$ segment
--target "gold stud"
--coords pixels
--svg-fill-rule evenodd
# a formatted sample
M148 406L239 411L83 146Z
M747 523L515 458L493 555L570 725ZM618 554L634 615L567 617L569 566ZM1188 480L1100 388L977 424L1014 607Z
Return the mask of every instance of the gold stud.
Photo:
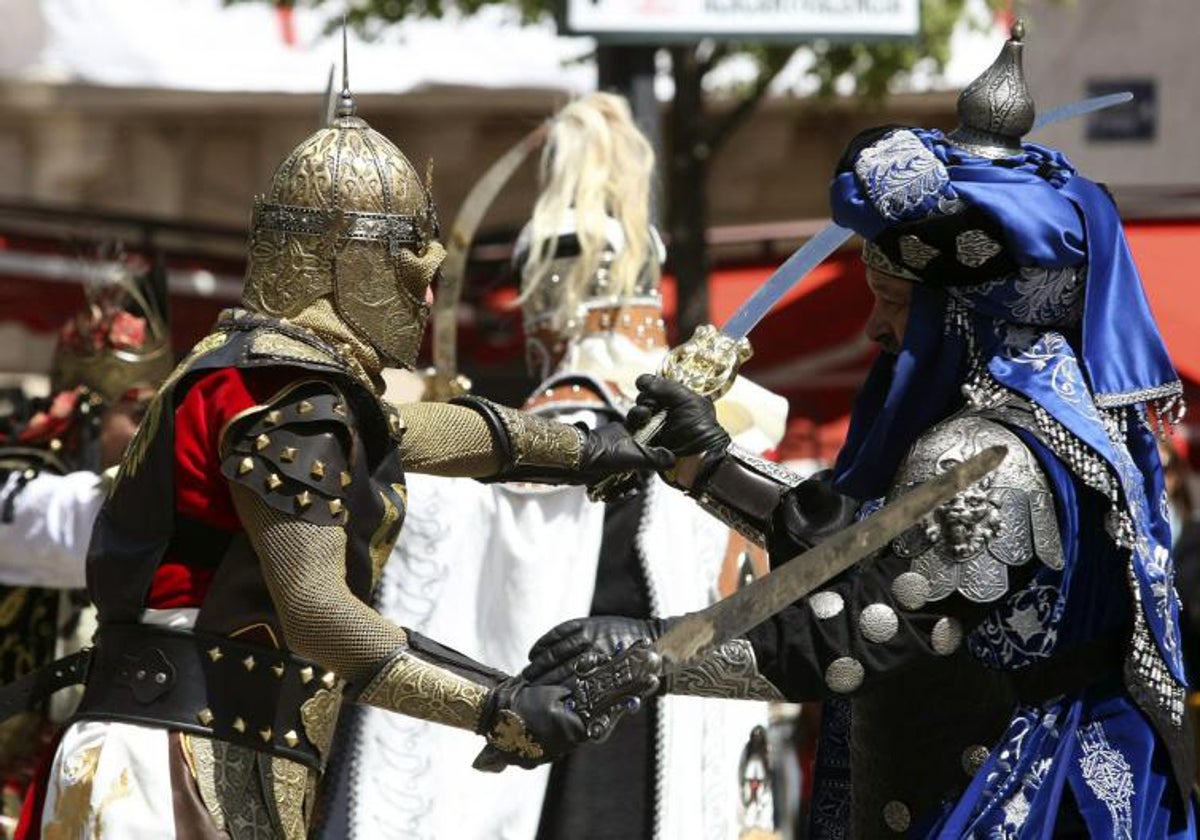
M302 415L308 414L314 410L313 404L307 400L302 400L297 407L298 413Z
M197 713L197 717L201 724L208 727L214 719L214 715L209 708L205 708Z
M302 683L306 684L312 680L314 675L313 667L309 666L302 667L299 672Z
M344 404L340 402L336 402L333 407L333 412L343 417L347 416L347 412L346 408Z
M297 504L301 510L307 509L312 503L312 496L306 489L295 497Z
M347 471L342 471L340 475L340 482L342 487L346 487L350 485L352 480L351 474Z
M242 660L243 665L247 671L251 671L255 668L256 662L252 655L249 655Z
M337 679L335 673L331 671L327 671L321 678L321 683L327 688L333 689Z
M62 440L55 438L50 441L49 447L52 452L58 452L62 449L63 445Z
M275 490L282 485L282 481L278 475L274 473L270 473L266 479L266 486L271 490Z
M264 424L270 426L277 425L281 419L281 414L280 410L276 409L270 411L265 415L263 420Z
M285 733L283 737L286 744L290 747L295 747L299 742L299 738L297 734L294 730L290 730Z
M210 658L213 662L217 662L224 656L223 652L218 646L214 646L207 651Z
M339 515L343 509L343 502L339 499L331 499L328 503L330 513L333 517Z
M276 677L281 679L285 672L285 666L281 663L272 666L272 670Z
M325 472L325 465L321 460L317 459L313 461L310 472L311 476L315 479L323 479Z
M256 437L255 442L255 448L257 451L261 451L270 445L270 437L264 433Z
M246 724L244 720L240 717L236 717L233 722L232 727L234 729L240 733L244 733L246 729Z
M288 446L282 449L279 456L282 461L290 463L294 461L298 451L297 448Z
M259 731L259 735L265 743L269 743L271 739L273 733L271 728L269 727Z
M252 471L254 466L253 458L246 456L240 461L238 468L238 475L244 475Z

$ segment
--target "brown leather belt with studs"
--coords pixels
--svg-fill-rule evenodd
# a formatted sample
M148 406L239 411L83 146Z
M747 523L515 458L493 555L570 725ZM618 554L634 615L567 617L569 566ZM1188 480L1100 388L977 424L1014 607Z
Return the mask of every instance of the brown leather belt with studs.
M84 694L75 719L117 721L194 733L294 760L317 770L325 764L341 699L341 687L334 673L279 649L244 643L222 636L136 624L130 625L102 625L96 635Z

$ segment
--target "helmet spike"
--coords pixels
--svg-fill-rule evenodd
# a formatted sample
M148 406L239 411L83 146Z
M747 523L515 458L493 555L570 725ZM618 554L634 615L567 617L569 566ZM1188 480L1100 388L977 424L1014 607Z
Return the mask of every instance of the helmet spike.
M337 106L336 113L337 117L345 117L354 116L356 111L356 104L349 87L347 16L343 13L342 28L343 51L342 74L342 89Z
M993 63L961 93L957 106L959 126L947 136L952 144L973 155L990 158L999 158L1021 153L1021 138L1033 127L1035 108L1023 74L1022 57L1025 23L1018 17L1011 26L1010 37Z

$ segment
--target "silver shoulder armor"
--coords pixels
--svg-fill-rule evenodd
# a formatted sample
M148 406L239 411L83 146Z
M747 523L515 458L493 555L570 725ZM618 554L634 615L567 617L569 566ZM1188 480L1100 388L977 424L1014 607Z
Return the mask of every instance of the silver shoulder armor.
M956 591L972 602L991 603L1008 590L1008 567L1024 565L1036 557L1049 568L1062 569L1063 555L1053 499L1047 480L1033 454L1017 435L999 423L969 414L954 417L938 425L918 440L897 474L889 499L942 473L988 447L999 444L1007 447L1008 455L994 473L941 506L891 544L897 556L911 559L911 570L929 581L929 600L943 599Z

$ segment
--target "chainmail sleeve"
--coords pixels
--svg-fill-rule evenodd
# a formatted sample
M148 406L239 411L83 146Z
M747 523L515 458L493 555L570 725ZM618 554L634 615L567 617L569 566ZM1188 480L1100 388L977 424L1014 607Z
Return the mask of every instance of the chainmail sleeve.
M346 533L341 527L316 525L280 512L246 488L235 484L232 488L234 504L257 554L289 648L346 678L358 702L473 731L477 728L490 687L424 658L410 646L410 636L353 595L346 583Z
M488 423L476 412L459 406L442 403L423 402L403 405L398 407L406 428L401 446L402 460L407 471L454 477L494 476L500 469L503 457Z

